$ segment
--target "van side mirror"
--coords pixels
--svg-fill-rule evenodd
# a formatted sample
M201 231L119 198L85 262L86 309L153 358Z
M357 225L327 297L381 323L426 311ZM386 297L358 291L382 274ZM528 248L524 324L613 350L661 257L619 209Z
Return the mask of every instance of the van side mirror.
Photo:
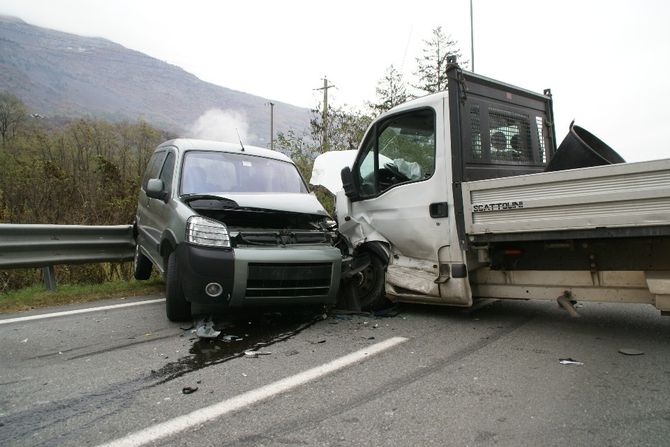
M166 201L168 194L164 189L164 182L160 179L156 178L154 179L149 179L147 184L146 193L148 197L161 200Z
M351 171L351 168L347 166L341 170L341 178L344 191L346 196L352 201L356 201L360 199L360 195L358 190L357 190L353 175Z

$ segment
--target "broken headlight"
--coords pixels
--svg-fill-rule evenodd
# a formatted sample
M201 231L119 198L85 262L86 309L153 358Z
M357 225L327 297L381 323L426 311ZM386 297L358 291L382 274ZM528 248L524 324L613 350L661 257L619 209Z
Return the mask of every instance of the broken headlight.
M226 247L230 247L230 239L226 225L217 221L198 216L191 216L188 220L186 226L186 241L193 244L205 246Z

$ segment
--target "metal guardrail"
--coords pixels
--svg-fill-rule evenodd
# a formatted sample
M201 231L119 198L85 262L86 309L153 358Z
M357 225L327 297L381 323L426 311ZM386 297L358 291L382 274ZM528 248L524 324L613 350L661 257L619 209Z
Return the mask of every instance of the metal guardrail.
M0 224L0 269L27 268L35 268L44 267L45 284L48 288L55 289L55 280L53 276L53 266L59 264L76 264L133 260L135 243L132 225L102 226L69 225L17 224Z

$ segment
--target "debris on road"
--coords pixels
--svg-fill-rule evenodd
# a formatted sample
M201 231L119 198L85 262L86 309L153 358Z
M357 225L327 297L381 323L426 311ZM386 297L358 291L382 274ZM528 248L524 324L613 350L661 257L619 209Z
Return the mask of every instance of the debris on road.
M232 335L226 335L221 339L225 342L242 341L243 339L243 338L238 336Z
M244 352L245 359L246 358L257 358L258 356L267 355L271 355L271 352L256 351L250 350L248 350Z
M217 338L221 332L214 329L214 323L210 317L197 321L195 325L195 334L200 338L209 338L207 339Z
M310 344L321 344L326 343L326 340L324 339L320 339L322 340L313 341L309 341Z
M563 365L572 365L583 366L584 364L583 362L577 361L571 358L567 358L563 359L559 359L559 363Z
M185 394L191 394L195 392L200 388L196 387L193 387L187 386L182 389L182 393Z
M642 351L637 349L631 348L619 348L618 352L624 355L633 356L642 355L645 353Z

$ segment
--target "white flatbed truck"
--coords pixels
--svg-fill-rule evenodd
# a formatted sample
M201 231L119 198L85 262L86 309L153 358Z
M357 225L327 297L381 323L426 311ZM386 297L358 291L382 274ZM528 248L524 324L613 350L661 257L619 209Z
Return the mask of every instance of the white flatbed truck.
M343 275L351 277L362 308L373 307L386 297L393 301L427 303L469 307L475 298L527 299L558 299L570 311L570 300L646 303L670 313L670 160L628 163L586 130L571 125L571 143L556 149L551 92L535 93L461 70L456 64L448 67L448 89L395 107L372 122L352 163L341 170L342 190L337 192L336 213L345 255ZM314 173L323 167L317 158ZM311 183L320 183L316 174Z

